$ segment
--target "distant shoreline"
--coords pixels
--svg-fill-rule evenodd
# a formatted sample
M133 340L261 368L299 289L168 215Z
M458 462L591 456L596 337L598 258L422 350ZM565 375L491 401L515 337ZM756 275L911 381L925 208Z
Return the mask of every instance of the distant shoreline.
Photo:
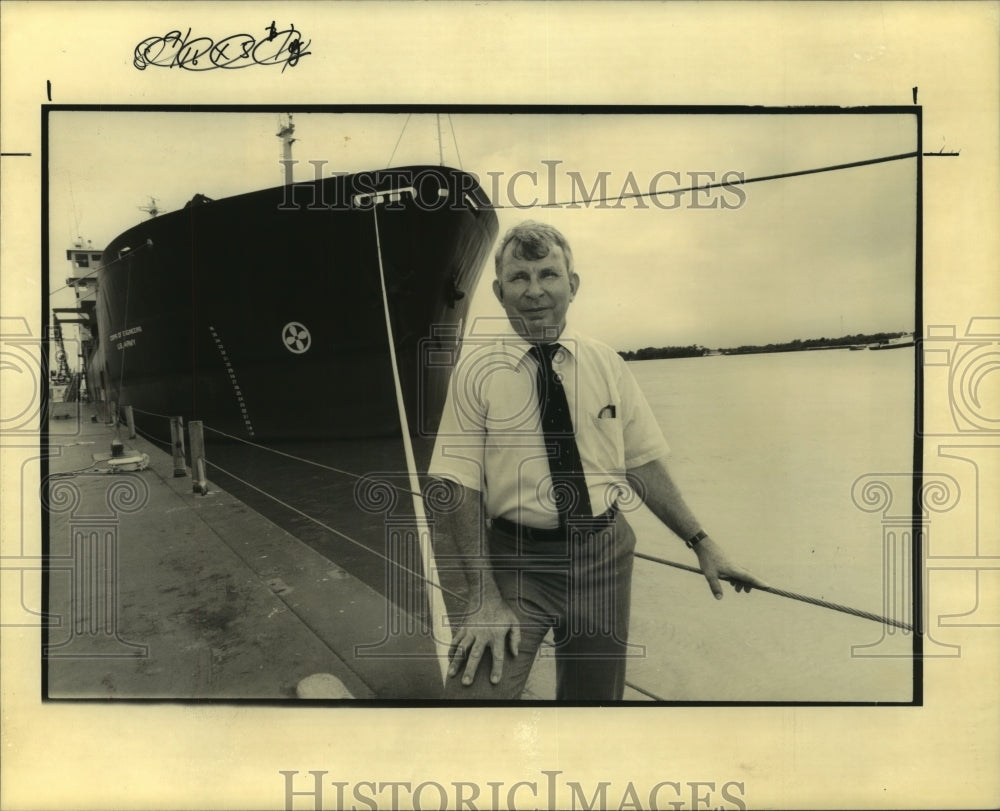
M884 332L882 333L849 335L836 338L797 339L787 342L762 345L745 345L727 348L711 348L699 345L682 346L648 347L636 350L618 351L625 361L729 355L756 354L842 349L894 348L898 346L907 346L913 343L913 333L905 332Z

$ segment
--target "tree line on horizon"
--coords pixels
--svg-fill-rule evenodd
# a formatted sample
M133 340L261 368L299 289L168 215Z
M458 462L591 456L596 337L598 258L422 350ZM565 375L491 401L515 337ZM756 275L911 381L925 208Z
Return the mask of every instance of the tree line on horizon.
M834 338L796 339L792 341L762 345L745 345L715 350L699 345L655 347L646 347L636 350L625 350L618 352L625 361L694 357L699 357L711 354L751 354L841 348L858 345L865 345L882 343L908 335L908 332L878 332L880 333L850 335Z

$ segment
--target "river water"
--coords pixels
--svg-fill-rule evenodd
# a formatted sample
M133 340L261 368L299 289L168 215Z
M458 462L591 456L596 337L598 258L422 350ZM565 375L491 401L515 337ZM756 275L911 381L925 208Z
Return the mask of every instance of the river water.
M884 351L837 350L652 361L630 364L673 446L671 468L696 516L732 558L777 588L884 615L891 612L883 603L912 573L886 567L881 513L862 510L852 496L856 481L872 474L910 474L913 466L914 422L914 349ZM702 577L642 560L636 560L632 640L647 647L629 670L629 680L671 700L798 701L910 701L913 688L912 635L874 622L765 593L738 595L729 586L723 602L715 603ZM693 556L644 509L632 517L642 552L691 564Z
M645 361L630 364L672 446L671 470L701 522L732 558L776 588L904 620L911 619L886 603L888 594L908 587L910 574L887 565L881 513L862 510L851 496L856 481L872 474L911 474L913 457L914 349L877 352L840 350ZM629 682L665 700L704 702L908 702L913 696L912 634L868 620L762 592L739 596L728 587L724 601L715 601L701 576L640 559L635 564ZM390 579L411 611L424 600L417 579L402 589L381 554L395 554L382 538L380 517L357 508L356 479L330 469L362 473L399 470L398 451L368 443L304 443L279 447L286 456L239 446L214 445L209 433L209 458L281 502L212 469L209 477L382 593ZM692 565L695 556L641 507L628 516L638 535L638 551ZM404 481L400 510L407 511ZM326 467L300 463L306 458ZM641 699L632 689L625 698Z

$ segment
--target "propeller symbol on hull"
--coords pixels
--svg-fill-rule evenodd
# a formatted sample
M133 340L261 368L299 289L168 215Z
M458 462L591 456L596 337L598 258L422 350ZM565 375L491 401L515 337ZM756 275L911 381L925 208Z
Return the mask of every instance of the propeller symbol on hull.
M301 354L305 352L310 348L311 342L311 337L307 328L302 324L298 322L290 322L283 327L282 336L284 344L289 351L295 354Z

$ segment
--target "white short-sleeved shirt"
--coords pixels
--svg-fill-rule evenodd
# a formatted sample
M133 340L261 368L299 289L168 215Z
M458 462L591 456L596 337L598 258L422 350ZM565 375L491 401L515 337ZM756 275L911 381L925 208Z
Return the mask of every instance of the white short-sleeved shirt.
M487 338L467 337L453 374L429 470L431 476L452 480L483 494L488 517L499 517L537 528L553 528L559 524L551 490L551 478L541 426L536 389L537 364L528 351L531 345L510 329L508 333ZM670 451L655 417L626 364L614 349L567 328L558 340L563 348L553 359L553 369L562 376L593 509L598 515L616 502L625 490L625 471L666 455Z

